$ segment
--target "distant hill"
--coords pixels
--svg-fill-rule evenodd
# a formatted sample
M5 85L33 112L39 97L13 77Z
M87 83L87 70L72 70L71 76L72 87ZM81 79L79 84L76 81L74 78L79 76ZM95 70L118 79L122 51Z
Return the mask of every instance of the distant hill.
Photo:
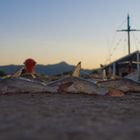
M72 71L74 68L74 66L70 65L65 62L61 62L57 64L53 64L49 65L51 64L47 65L37 65L35 69L36 71L36 72L49 75L53 75L62 74L63 72Z
M61 74L65 72L73 71L73 70L75 66L67 64L66 62L60 62L60 63L48 65L39 65L41 64L36 65L35 70L37 73L49 75L49 76L54 75ZM8 74L12 74L14 73L22 67L24 65L8 65L6 66L0 66L0 70L1 70ZM83 68L81 72L84 74L90 73L92 71L90 70L85 70Z

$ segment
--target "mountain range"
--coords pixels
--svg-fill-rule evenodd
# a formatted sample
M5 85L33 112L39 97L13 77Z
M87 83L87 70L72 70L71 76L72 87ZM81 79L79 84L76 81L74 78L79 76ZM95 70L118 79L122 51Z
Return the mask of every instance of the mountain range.
M65 72L68 72L73 71L75 66L69 64L65 62L59 62L61 63L54 64L44 65L38 64L35 66L35 70L37 73L49 75L49 76L54 75L61 74ZM12 74L14 73L22 67L24 65L7 65L5 66L0 66L0 70L5 72L7 74ZM91 70L86 69L82 69L81 72L83 74L87 74L91 72Z

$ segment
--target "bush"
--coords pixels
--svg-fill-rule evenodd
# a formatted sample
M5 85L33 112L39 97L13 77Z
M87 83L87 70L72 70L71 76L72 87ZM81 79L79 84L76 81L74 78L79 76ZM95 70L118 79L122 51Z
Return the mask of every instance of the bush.
M0 77L6 76L6 73L4 71L0 70Z
M93 69L92 74L99 74L98 70L94 70Z

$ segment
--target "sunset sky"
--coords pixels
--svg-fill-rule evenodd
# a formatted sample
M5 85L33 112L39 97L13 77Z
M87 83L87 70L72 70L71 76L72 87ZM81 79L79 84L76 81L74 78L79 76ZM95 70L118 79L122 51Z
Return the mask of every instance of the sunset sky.
M25 59L30 57L35 59L38 64L52 64L57 63L61 61L66 61L67 63L75 65L78 61L82 61L82 68L96 68L100 66L100 64L105 64L127 54L127 34L125 33L116 32L117 29L126 29L126 20L128 12L130 15L131 28L135 28L140 29L140 0L0 0L0 65L17 64L22 64ZM131 33L131 52L140 49L140 32Z

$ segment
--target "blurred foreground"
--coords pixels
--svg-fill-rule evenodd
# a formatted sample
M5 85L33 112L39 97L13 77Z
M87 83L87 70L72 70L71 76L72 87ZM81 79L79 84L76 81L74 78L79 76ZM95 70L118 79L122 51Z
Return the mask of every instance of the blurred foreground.
M77 94L41 94L22 94L8 95L0 96L0 140L9 140L13 139L20 140L42 140L40 139L49 140L105 140L140 140L140 93L128 94L122 97L97 96Z

